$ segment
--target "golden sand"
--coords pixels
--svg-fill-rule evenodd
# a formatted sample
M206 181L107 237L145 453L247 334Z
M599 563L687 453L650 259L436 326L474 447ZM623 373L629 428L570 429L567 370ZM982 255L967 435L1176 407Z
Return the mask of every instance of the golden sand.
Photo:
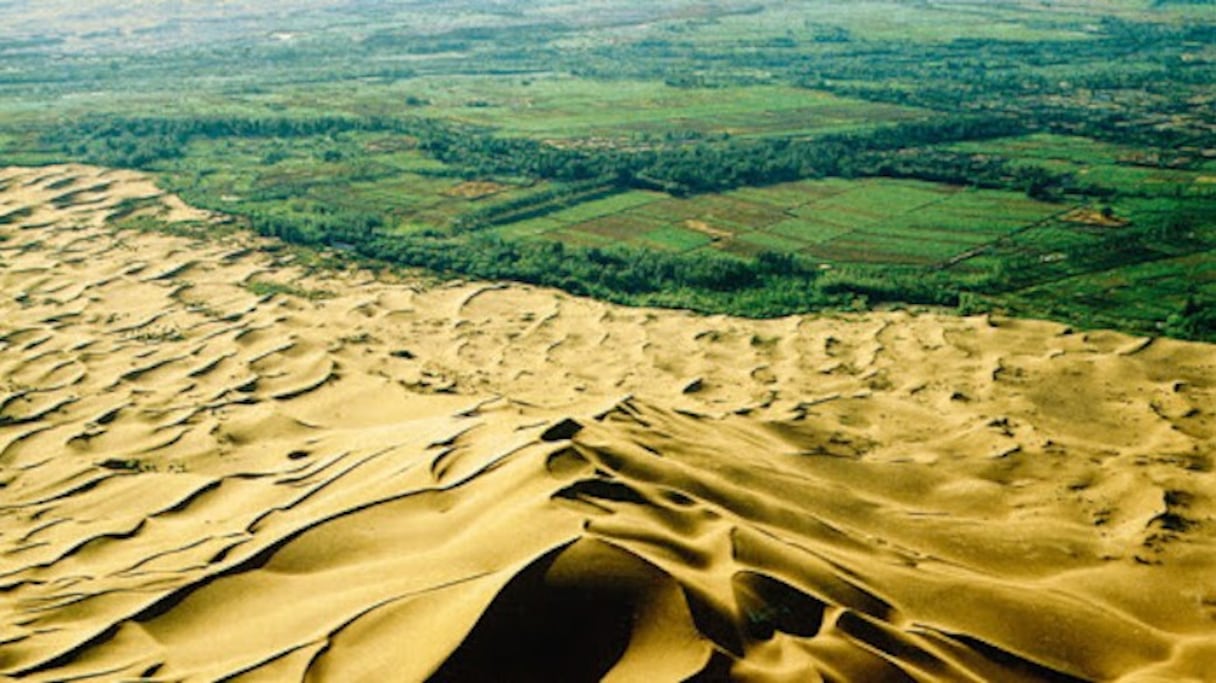
M1051 323L892 313L753 321L620 307L515 284L387 282L360 272L312 275L248 237L201 240L110 229L105 220L123 198L154 197L169 221L202 217L137 174L74 166L0 171L0 590L0 675L22 680L643 681L715 680L814 681L1216 680L1216 347L1100 332L1079 333ZM253 293L254 280L335 293L330 299Z

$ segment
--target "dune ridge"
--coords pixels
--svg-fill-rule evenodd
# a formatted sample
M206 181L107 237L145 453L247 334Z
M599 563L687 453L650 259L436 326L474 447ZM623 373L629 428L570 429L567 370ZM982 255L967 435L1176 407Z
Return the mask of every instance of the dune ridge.
M1208 345L1072 330L1046 322L894 312L753 321L614 306L528 286L312 272L249 236L210 239L116 230L107 219L132 207L167 221L213 221L136 173L74 166L0 170L0 676L18 680L646 680L869 681L1216 680L1215 349Z

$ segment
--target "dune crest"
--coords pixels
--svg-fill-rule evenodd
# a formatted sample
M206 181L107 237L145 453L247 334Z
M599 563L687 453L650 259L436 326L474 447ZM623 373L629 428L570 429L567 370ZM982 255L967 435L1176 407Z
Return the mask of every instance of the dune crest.
M170 221L212 221L136 173L66 166L0 170L0 676L21 680L762 680L766 681L1211 680L1216 653L1216 347L1077 331L1042 322L892 313L753 321L614 306L527 286L378 279L364 272L312 273L250 236L209 239L115 230L108 218L134 209Z

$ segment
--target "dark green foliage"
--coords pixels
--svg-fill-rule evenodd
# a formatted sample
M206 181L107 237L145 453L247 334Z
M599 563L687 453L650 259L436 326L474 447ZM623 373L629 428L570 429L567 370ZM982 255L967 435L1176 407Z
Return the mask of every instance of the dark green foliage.
M1188 296L1186 300L1177 313L1171 315L1166 322L1165 332L1172 336L1195 339L1211 339L1216 337L1216 299L1208 298L1205 302L1193 294Z

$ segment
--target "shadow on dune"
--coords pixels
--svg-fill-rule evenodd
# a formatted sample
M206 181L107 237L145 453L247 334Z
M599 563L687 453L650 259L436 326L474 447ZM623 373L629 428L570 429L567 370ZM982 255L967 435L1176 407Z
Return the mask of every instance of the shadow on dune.
M503 589L459 647L429 680L436 683L452 683L472 681L520 682L543 681L598 681L627 660L630 650L662 651L662 640L691 630L689 614L675 580L652 564L631 553L598 540L582 539L539 558L515 576ZM682 622L668 629L670 619Z

